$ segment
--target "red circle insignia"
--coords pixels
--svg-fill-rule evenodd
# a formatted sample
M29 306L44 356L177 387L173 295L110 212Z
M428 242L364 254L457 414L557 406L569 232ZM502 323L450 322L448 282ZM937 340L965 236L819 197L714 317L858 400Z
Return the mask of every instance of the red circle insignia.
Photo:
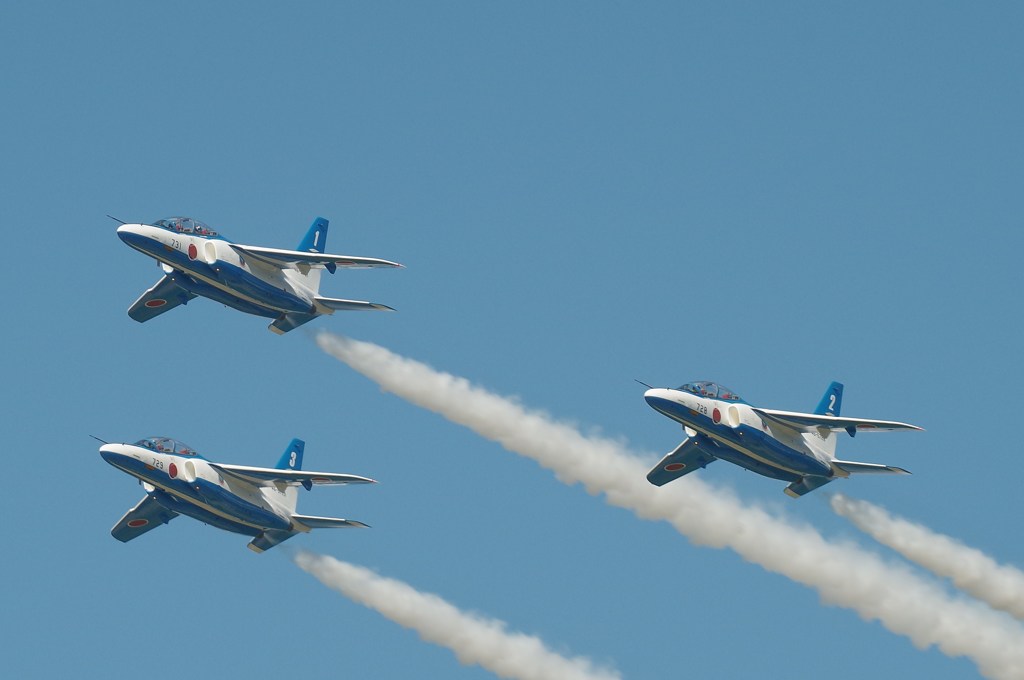
M198 256L198 251L195 244L189 244L188 249L188 255L190 259L195 260Z
M177 467L175 463L170 463L168 469L168 473L171 478L176 478L178 472Z
M717 424L721 421L721 413L718 408L714 408L712 414L713 422Z
M154 298L155 299L148 300L144 303L146 308L156 308L164 306L168 302L164 299Z
M127 526L131 528L139 528L147 525L150 522L146 519L134 519L127 522Z
M672 463L667 465L662 468L666 471L671 472L675 472L683 469L687 466L681 463Z

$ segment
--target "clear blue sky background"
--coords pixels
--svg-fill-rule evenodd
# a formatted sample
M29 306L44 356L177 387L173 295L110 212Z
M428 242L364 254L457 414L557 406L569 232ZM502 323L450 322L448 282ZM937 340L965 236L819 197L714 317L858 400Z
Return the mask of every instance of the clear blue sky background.
M927 433L843 439L842 457L906 466L912 478L862 478L833 486L961 538L1004 561L1022 565L1020 299L1023 11L1018 3L305 3L5 3L0 10L0 225L4 239L3 424L7 445L0 622L9 677L181 677L181 673L317 678L492 677L320 585L277 550L258 557L244 539L183 518L126 546L109 537L109 528L142 494L131 479L103 463L90 433L116 442L167 433L226 463L272 464L293 435L307 439L306 467L370 475L381 485L304 492L300 510L364 520L373 530L302 535L290 544L365 565L542 638L556 649L613 664L628 678L977 677L974 664L925 651L846 610L822 606L816 593L722 551L693 547L667 525L640 521L467 431L393 397L318 350L305 332L275 337L262 320L201 300L142 326L126 317L127 306L160 276L153 262L121 245L106 212L133 222L190 214L243 243L294 248L315 215L331 218L330 250L403 261L407 270L342 272L324 280L323 293L392 304L398 314L338 314L310 325L378 343L655 454L679 442L679 429L647 407L633 378L669 387L694 379L718 380L759 406L810 410L830 380L846 382L844 413L920 423ZM823 492L791 502L778 483L721 463L699 474L834 535L875 547L830 512Z

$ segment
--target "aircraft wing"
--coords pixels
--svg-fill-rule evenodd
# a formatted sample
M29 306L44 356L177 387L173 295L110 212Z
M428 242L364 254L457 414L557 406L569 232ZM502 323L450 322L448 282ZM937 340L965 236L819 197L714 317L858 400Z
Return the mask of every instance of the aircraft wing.
M859 431L885 431L914 430L919 431L924 428L900 422L801 413L757 408L752 408L756 413L770 420L794 429L807 431L819 428L823 428L835 431L845 430L852 435Z
M340 473L331 473L246 466L215 463L210 463L210 466L224 473L257 485L281 484L292 485L302 485L308 489L313 485L331 485L377 483L372 479L360 476Z
M111 530L111 535L119 541L127 542L155 528L167 523L179 514L163 507L148 494L133 508L127 512Z
M128 315L133 319L139 322L145 322L173 308L186 303L197 296L181 288L165 274L153 287L149 289L137 300L131 306L128 311Z
M240 254L277 266L289 264L326 267L333 271L332 267L359 268L384 267L402 267L403 265L383 259L366 257L328 254L244 245L231 243L230 247Z
M657 486L661 486L682 476L701 468L717 459L703 450L698 446L695 438L687 438L677 448L668 454L648 473L647 478L650 483Z

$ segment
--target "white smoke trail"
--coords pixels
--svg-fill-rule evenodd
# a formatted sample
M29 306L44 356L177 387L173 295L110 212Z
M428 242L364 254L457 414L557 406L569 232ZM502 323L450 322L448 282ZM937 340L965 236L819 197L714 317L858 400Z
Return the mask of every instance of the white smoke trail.
M891 548L910 560L940 576L949 578L958 588L998 609L1005 611L1018 619L1024 620L1024 572L1011 566L1001 565L981 551L967 546L950 537L935 532L923 526L892 515L883 508L865 501L851 499L841 494L834 494L830 501L833 510L879 542Z
M621 677L616 671L596 668L588 659L580 657L566 658L551 651L536 637L507 631L504 623L461 611L438 596L420 592L405 583L381 576L364 568L328 557L300 551L294 558L296 564L326 585L355 601L377 611L394 622L417 631L423 639L451 649L462 664L477 664L501 677L528 680L614 680Z
M322 349L378 383L383 389L437 413L551 469L563 483L582 483L591 494L603 493L610 504L631 510L641 518L666 520L694 543L733 550L748 560L817 590L825 603L851 608L867 620L876 619L891 631L908 637L920 649L934 644L947 656L966 656L974 661L983 675L1000 680L1024 679L1024 631L1016 622L976 602L951 598L936 583L923 580L903 565L890 564L852 544L830 544L813 527L797 525L740 502L736 497L690 476L658 489L645 480L647 466L614 440L583 436L574 428L445 373L372 344L320 332L315 340Z

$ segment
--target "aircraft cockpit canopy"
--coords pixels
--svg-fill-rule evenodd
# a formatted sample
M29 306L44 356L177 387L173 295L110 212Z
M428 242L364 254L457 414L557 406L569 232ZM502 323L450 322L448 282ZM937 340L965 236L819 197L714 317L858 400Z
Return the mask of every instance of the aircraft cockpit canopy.
M201 236L216 236L217 232L211 229L204 223L188 217L172 217L159 220L152 225L178 233L189 234L195 234Z
M170 438L162 437L151 437L135 442L136 446L142 447L160 453L170 454L182 456L198 456L197 452L191 447L179 441Z
M733 391L716 383L708 381L699 381L682 385L677 389L703 397L712 398L724 401L742 401L740 397Z

